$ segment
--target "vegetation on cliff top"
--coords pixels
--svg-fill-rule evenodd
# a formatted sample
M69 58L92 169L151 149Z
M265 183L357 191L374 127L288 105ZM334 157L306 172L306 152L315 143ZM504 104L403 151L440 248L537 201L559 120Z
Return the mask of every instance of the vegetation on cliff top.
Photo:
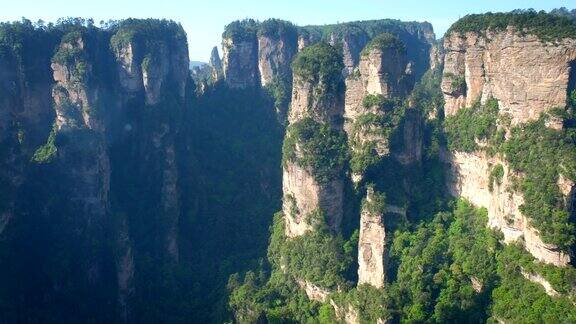
M563 38L576 38L576 23L568 17L550 13L543 11L536 12L535 10L517 10L507 13L497 13L475 14L468 15L460 19L449 28L446 35L453 33L465 33L470 32L483 33L488 30L499 31L505 30L508 26L512 26L521 32L538 36L542 41L548 41L559 40Z
M310 118L305 118L292 124L288 127L283 146L283 163L294 162L301 167L310 169L317 181L322 182L328 181L341 172L347 159L347 147L345 134L332 129L329 125L319 123Z
M283 39L286 47L289 44L296 44L298 37L298 31L295 25L288 21L277 19L268 19L260 23L257 33L260 37L260 35L272 38L272 39L276 40Z
M382 19L376 20L358 21L338 24L320 25L313 25L300 27L299 33L307 37L320 41L324 41L328 42L332 36L340 38L346 35L356 35L365 36L369 38L373 38L382 33L390 33L397 34L408 30L423 29L428 28L432 32L432 27L429 23L411 22L406 22L394 19Z
M404 44L397 36L390 33L382 33L372 39L365 47L362 51L362 55L367 55L371 50L377 49L383 51L387 49L392 49L397 51L397 53L406 53L406 48Z
M325 86L328 93L336 93L342 81L342 70L344 66L341 55L338 50L326 43L321 42L317 44L307 47L297 55L292 64L293 73L304 81L308 81L314 84L322 83Z
M171 20L161 19L138 19L130 18L123 20L113 22L109 28L114 34L111 38L110 42L113 49L118 50L130 43L135 42L140 42L149 47L153 47L162 41L167 42L171 41L186 44L187 42L186 33L180 24Z
M244 19L235 21L225 26L225 29L222 35L223 38L228 38L232 39L237 42L244 41L256 41L256 35L259 28L259 24L256 20L250 19Z

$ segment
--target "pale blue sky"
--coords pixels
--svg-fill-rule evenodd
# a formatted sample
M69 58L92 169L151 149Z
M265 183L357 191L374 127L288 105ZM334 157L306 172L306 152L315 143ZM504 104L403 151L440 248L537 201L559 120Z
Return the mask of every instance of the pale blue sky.
M298 0L283 1L261 0L210 0L206 1L164 0L147 1L143 0L52 0L48 1L30 0L0 0L0 21L12 21L25 17L33 21L40 19L47 21L54 21L60 17L79 17L92 18L96 21L131 17L138 18L167 18L180 22L188 34L191 60L207 61L212 47L219 44L223 27L230 21L249 17L261 20L268 18L279 18L291 21L297 25L322 24L360 20L391 18L403 20L428 21L433 24L437 37L441 37L451 23L468 13L507 11L519 8L531 8L548 10L564 6L571 9L576 7L576 0L454 0L430 0L426 1L406 0Z

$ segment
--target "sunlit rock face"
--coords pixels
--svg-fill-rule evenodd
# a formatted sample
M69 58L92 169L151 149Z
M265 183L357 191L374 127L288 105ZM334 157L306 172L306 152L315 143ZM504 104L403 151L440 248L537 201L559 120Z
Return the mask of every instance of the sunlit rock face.
M384 214L371 211L367 208L363 208L361 212L360 221L360 229L358 247L358 285L366 283L378 288L383 288L385 281L385 269L386 247L385 243L386 233L383 221ZM369 187L366 198L367 203L371 203L373 198L373 189Z
M482 35L475 33L452 33L445 38L444 43L445 52L442 90L444 94L446 115L454 115L460 108L469 106L475 101L479 99L483 102L491 97L498 98L501 112L511 114L513 125L536 119L545 111L552 108L566 106L571 66L576 57L576 39L565 39L553 42L543 41L533 35L524 35L511 26L504 31L498 33L488 29Z
M538 231L530 225L528 219L521 212L519 208L524 202L522 195L511 190L513 173L505 162L498 158L489 157L485 152L466 153L462 152L453 152L445 156L445 160L450 164L451 180L449 184L449 189L452 195L464 197L477 206L487 208L489 217L488 226L501 231L504 235L505 242L509 243L519 241L523 242L526 250L539 260L557 266L566 266L570 261L570 256L553 245L544 243L540 237ZM490 166L500 164L504 167L504 174L500 186L494 181L492 191L490 191Z

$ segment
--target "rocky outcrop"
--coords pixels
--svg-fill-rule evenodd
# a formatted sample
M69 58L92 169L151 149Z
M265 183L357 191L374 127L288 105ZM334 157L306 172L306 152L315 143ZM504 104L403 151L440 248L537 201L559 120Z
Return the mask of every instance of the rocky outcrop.
M361 211L359 240L358 245L358 285L366 283L378 288L382 288L385 282L386 266L385 262L386 258L386 242L385 244L386 233L383 221L383 214L377 211L371 210L368 206L373 203L374 193L372 188L368 188L366 197L366 201Z
M361 58L361 53L370 40L370 38L365 31L358 27L351 27L351 29L344 34L341 39L342 47L343 60L346 72L347 74L353 73L354 69L360 64Z
M283 209L286 223L285 230L288 237L300 236L312 228L308 217L315 211L325 212L327 225L334 231L338 233L343 213L344 182L342 176L341 166L331 170L333 176L321 182L316 175L316 170L299 166L296 161L286 160L283 164ZM321 125L328 125L337 133L343 132L341 120L343 115L343 106L342 95L339 91L340 87L326 84L326 80L333 80L340 75L328 76L319 75L320 71L312 71L316 76L312 79L306 79L301 75L295 73L292 95L292 100L288 118L289 123L288 130L296 123L306 118L312 119ZM326 56L319 59L337 61L337 56L329 45L319 44L318 50ZM298 142L303 139L296 139L295 152L296 160L302 155Z
M513 125L536 119L546 110L556 107L566 107L568 88L572 62L576 59L576 39L565 39L554 42L542 41L537 36L521 33L513 27L509 27L505 30L500 32L487 30L480 34L471 32L463 34L454 32L448 35L444 41L445 54L444 63L444 76L442 82L442 90L444 94L446 115L451 115L457 112L459 108L469 106L478 99L484 102L491 97L498 99L501 113L510 113Z
M118 297L118 302L121 320L125 323L131 322L131 314L130 301L134 294L134 288L133 283L135 271L134 257L133 253L132 244L130 237L128 225L125 215L118 215L120 219L115 229L117 234L116 241L117 252L115 257L116 261L117 273Z
M411 66L407 61L405 48L400 42L391 44L379 45L377 38L375 43L367 48L360 61L360 74L363 81L367 94L378 94L388 98L393 97L400 97L406 95L411 89L413 82L410 82L412 72Z
M31 300L24 297L33 285L44 301L33 301L38 310L66 314L54 300L59 300L64 290L67 298L78 298L78 304L88 305L74 315L82 314L99 322L131 322L132 301L136 291L134 285L137 269L151 268L140 261L151 254L160 267L179 262L180 200L180 143L176 141L185 95L188 78L188 53L185 33L178 24L167 21L132 19L118 22L110 30L87 26L80 20L68 21L55 28L22 24L22 31L13 31L11 24L0 25L1 32L17 37L0 40L0 197L0 255L17 247L23 259L15 260L13 269L28 269L25 273L9 273L23 286L13 291L14 299L8 308L27 309ZM35 240L30 241L28 232L39 227ZM78 318L62 316L61 320L75 322ZM132 200L144 193L146 197L137 203ZM80 291L91 291L90 297Z
M297 279L296 281L299 287L304 290L307 296L310 300L312 300L320 302L326 302L327 298L330 293L330 291L326 289L317 286L312 283L309 282L304 280Z
M129 24L117 32L112 38L112 47L117 63L118 75L123 92L130 97L136 97L139 93L144 92L146 105L157 105L161 100L162 95L175 89L175 92L180 99L184 98L186 83L189 72L189 59L186 39L179 35L163 38L158 37L152 41L143 42L134 37L129 37L125 35L131 32L124 29L130 29ZM170 91L164 90L170 87Z
M288 119L289 123L294 123L304 118L309 117L321 123L329 123L335 128L339 128L344 111L342 96L338 93L334 93L334 89L329 89L329 86L321 82L316 83L312 81L304 79L295 74L291 103L288 115Z
M359 65L346 79L345 108L345 128L354 154L366 154L367 147L372 147L380 159L390 154L389 136L397 128L402 133L403 143L401 150L393 152L392 156L404 165L419 162L421 158L422 134L422 122L417 111L413 109L407 109L404 117L398 125L386 125L387 129L378 120L385 119L394 114L394 109L400 109L401 101L411 90L413 86L413 78L411 69L407 59L405 45L395 36L391 34L383 34L378 36L369 43L361 53ZM354 173L353 178L354 182L359 182L363 175ZM368 96L372 97L374 104L368 104Z
M308 218L314 211L323 210L328 216L329 226L334 229L339 229L343 213L343 196L344 184L342 179L337 178L326 183L319 183L312 174L311 172L303 168L292 162L287 162L283 169L283 211L286 218L286 236L291 237L302 235L307 231L312 229L312 224Z
M444 62L445 51L444 50L443 43L440 41L435 41L432 46L430 52L430 70L434 71L435 70L442 67Z
M245 39L224 38L222 42L223 52L223 70L226 83L230 88L243 88L254 87L259 84L258 65L258 45L255 34Z
M260 84L265 87L278 78L291 79L291 70L290 65L297 50L296 30L294 29L281 34L271 34L273 35L262 34L258 36L258 63L260 78Z
M523 269L522 268L521 273L521 274L528 280L541 286L545 290L546 294L552 297L557 297L560 295L546 279L540 275L536 273L532 273L528 272Z
M527 251L540 261L558 266L566 266L570 261L570 256L552 245L544 243L541 239L537 230L530 225L528 219L521 213L520 208L524 201L523 196L512 189L512 177L521 176L512 172L506 163L497 157L493 158L482 152L467 153L455 152L444 157L450 166L451 178L449 189L452 195L464 197L476 206L486 208L488 212L488 226L501 231L504 235L505 242L509 243L519 241L523 242ZM490 177L491 167L498 164L503 165L504 174L499 185L495 182L491 185L494 189L490 190Z
M50 62L53 51L39 51L35 56L30 55L25 61L20 58L21 53L41 49L40 44L50 44L49 35L35 35L35 37L22 37L22 39L6 39L0 42L0 187L0 233L0 241L6 240L5 229L8 235L10 225L17 216L17 206L22 194L18 193L22 185L29 181L30 158L38 147L46 142L46 135L50 132L54 118L54 112L52 108L52 92L53 72L50 68ZM11 44L10 41L23 43Z
M359 66L356 71L352 72L346 79L345 117L352 122L359 116L366 113L375 111L368 110L374 107L363 107L363 99L368 95L381 95L386 98L399 97L405 96L411 89L409 64L407 62L406 52L400 42L396 39L397 43L392 46L384 46L380 47L376 44L369 45L361 56ZM391 38L395 37L391 35L385 35Z
M143 83L140 62L137 61L135 51L136 43L132 42L129 42L125 44L113 47L115 56L118 64L117 65L120 84L123 90L130 95L134 95L142 89Z
M212 72L211 71L212 82L216 82L222 79L223 77L223 71L222 62L219 55L218 49L215 45L212 50L209 62Z
M56 162L66 171L62 181L67 188L70 208L82 216L74 225L86 233L80 244L86 249L85 264L88 281L94 284L99 283L103 264L93 246L104 234L105 219L109 210L110 172L110 164L104 141L105 128L102 116L103 111L99 99L99 86L94 82L93 64L93 54L96 48L88 49L86 35L70 35L61 43L55 55L51 66L56 84L53 91L54 108L56 113L55 130L58 137L68 138L67 144L59 147Z
M424 127L422 118L420 114L416 109L408 108L405 113L405 116L400 126L401 135L403 143L400 149L393 152L394 158L403 165L419 164L422 159L423 137L424 139L423 132Z

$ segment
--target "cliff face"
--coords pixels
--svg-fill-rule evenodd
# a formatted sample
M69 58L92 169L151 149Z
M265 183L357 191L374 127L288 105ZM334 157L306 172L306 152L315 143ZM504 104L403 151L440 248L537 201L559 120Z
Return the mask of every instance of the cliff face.
M56 115L55 128L55 136L70 141L57 151L56 163L64 170L63 181L67 187L72 211L83 217L75 221L75 228L86 233L78 240L86 242L87 264L88 281L96 284L100 279L103 260L98 260L97 248L92 246L93 242L101 240L104 233L105 217L109 211L110 171L110 163L104 140L105 132L103 116L104 112L99 98L100 86L95 82L94 63L94 56L100 45L84 35L68 34L61 43L54 57L51 66L56 83L52 93Z
M0 114L8 116L9 124L0 126L0 141L17 150L14 154L0 156L0 164L8 167L8 172L0 172L0 181L7 180L10 195L20 192L22 203L14 196L7 208L0 203L0 226L9 229L9 240L1 248L3 252L21 245L30 228L41 227L37 242L46 242L39 246L30 243L21 253L35 255L42 252L48 259L59 253L59 260L53 263L39 257L37 269L28 268L12 275L34 277L40 272L64 273L64 277L51 275L36 279L12 292L14 296L27 296L32 286L47 297L47 301L37 304L38 309L57 311L66 306L67 300L53 306L51 299L79 296L77 302L83 303L79 290L90 289L97 301L70 316L83 316L112 321L116 320L131 321L131 302L135 292L134 281L137 271L135 257L150 252L133 247L151 239L138 235L145 223L162 228L154 239L163 242L159 253L165 260L178 261L178 236L180 212L177 157L179 149L175 140L178 127L172 118L183 105L188 77L188 51L184 33L177 25L158 21L129 20L105 30L86 26L79 22L42 29L24 25L25 34L20 37L22 41L36 46L36 52L24 47L28 54L3 52L11 56L0 60L0 92L9 91L0 101ZM157 221L140 212L144 219L136 220L134 204L121 180L131 180L146 188L149 200L161 207ZM33 300L23 297L16 297L22 307ZM24 65L5 66L9 58ZM142 162L148 169L133 167L136 162ZM18 226L9 228L10 220L16 220ZM96 308L107 315L93 315ZM9 25L3 27L8 35L12 32ZM69 290L60 298L63 285ZM35 196L34 203L26 202L31 196ZM154 183L138 180L146 177ZM10 167L17 160L19 167ZM21 266L16 260L15 269ZM36 56L29 53L43 53Z
M154 44L139 41L126 35L129 31L121 28L113 37L112 47L118 64L119 81L123 91L130 97L134 97L143 92L145 96L145 104L154 105L160 101L163 87L174 86L178 95L183 99L185 92L185 88L188 75L188 48L185 40L179 39L175 41L164 39L156 39Z
M280 77L291 79L291 69L290 65L294 56L297 52L296 33L295 28L291 35L272 35L274 36L262 35L258 36L258 65L260 77L260 84L265 87L275 80L275 78Z
M430 51L435 39L431 24L425 23L406 23L385 20L377 21L370 21L336 25L297 27L288 22L275 19L270 19L260 23L251 20L237 21L227 26L223 38L223 49L224 74L229 86L235 88L245 88L257 86L266 86L275 80L292 81L290 65L295 54L307 47L322 41L341 48L342 59L344 64L344 73L349 74L360 64L361 52L369 41L376 36L385 32L395 34L408 45L408 52L402 58L411 62L414 75L419 77L427 70L430 63ZM399 66L389 65L383 69L404 69L406 64Z
M382 288L385 282L386 266L385 262L386 256L386 247L385 243L386 233L383 221L384 216L382 212L369 207L374 203L374 193L372 188L369 188L366 196L366 200L362 209L360 217L360 230L358 246L358 285L366 283L378 288Z
M246 39L224 38L222 42L223 50L223 68L225 80L229 87L234 88L241 88L254 87L259 84L258 65L258 43L254 34Z
M211 72L213 82L217 82L223 78L223 71L222 62L220 56L218 52L218 48L214 47L211 52L211 54L209 64L212 70L212 74Z
M482 35L475 33L452 33L445 38L444 43L445 53L442 89L445 101L445 114L452 115L461 107L470 106L474 101L479 99L483 102L490 97L498 98L502 113L510 113L514 124L536 119L546 110L556 107L565 107L571 70L571 65L576 58L576 41L572 39L565 39L554 42L541 41L537 36L520 34L514 27L508 27L504 32L497 32L488 30Z
M402 101L412 89L414 83L412 74L411 65L407 60L405 45L395 36L391 34L381 34L367 44L361 55L359 64L346 79L345 106L345 127L353 153L359 155L368 153L375 154L379 158L391 156L402 164L407 165L420 161L422 141L422 126L418 113L408 109L404 112L400 122L394 121L402 109ZM391 134L397 131L403 133L397 137L402 139L403 145L391 154L390 143ZM353 179L356 183L362 179L363 170L354 170Z
M329 170L334 175L322 182L316 175L318 170L300 165L296 161L285 158L283 169L283 208L286 224L285 230L288 237L301 235L311 228L310 217L312 212L322 210L326 215L327 223L334 231L338 231L342 217L343 196L344 190L342 170ZM289 124L288 129L307 119L313 120L320 125L326 125L335 132L339 133L343 132L341 120L343 113L343 102L340 87L328 83L330 79L320 75L318 71L313 71L316 76L311 80L295 72L291 104L288 117ZM295 147L295 160L301 159L306 152L301 152L300 147L305 139L298 138ZM320 59L340 59L332 49L320 55L334 55L334 57L320 57ZM334 71L334 75L339 85L339 71ZM332 48L328 45L322 44L317 48L325 49Z
M17 210L21 198L17 191L27 182L30 175L29 161L37 147L45 143L45 134L49 133L52 126L51 122L54 118L54 112L51 107L52 97L52 88L50 84L52 80L52 71L50 67L50 63L52 52L47 52L33 57L31 56L21 59L15 48L20 48L21 51L31 51L35 49L42 48L41 44L47 43L49 47L57 45L46 35L40 35L35 39L21 37L22 41L17 47L9 44L0 43L0 178L2 202L0 202L0 239L5 239L4 231L10 226L11 221L16 218Z
M441 86L446 104L444 112L448 115L455 115L462 107L469 107L477 100L483 102L492 97L498 100L500 115L505 114L510 116L512 126L535 120L548 110L554 108L564 109L568 102L568 95L573 85L573 63L576 58L576 41L567 38L553 42L544 41L534 35L519 33L513 26L499 32L488 30L481 34L469 32L464 34L455 32L448 35L444 42L445 53L444 64L444 72ZM528 220L519 209L525 203L522 194L512 187L509 167L503 159L492 158L479 151L471 153L452 152L448 160L451 165L453 180L449 187L453 194L465 197L478 206L487 207L489 214L489 226L503 231L506 242L522 240L527 250L539 260L559 266L566 266L570 261L570 256L553 245L544 243L537 230L530 225ZM505 170L502 184L490 192L489 187L491 165L501 164ZM562 129L562 122L550 117L545 126L557 129ZM571 184L567 184L563 190L564 196L568 198ZM523 174L515 174L515 178L523 178Z
M337 129L344 111L342 96L334 92L326 93L334 90L327 89L328 85L321 82L316 82L303 79L296 75L294 78L294 85L292 89L292 98L290 108L288 114L288 119L289 123L294 123L304 118L309 117L321 123L328 123Z
M477 206L487 208L489 217L488 226L501 231L504 235L504 240L508 243L519 241L523 243L526 249L536 258L541 261L559 266L566 266L570 261L570 256L566 253L559 250L553 245L544 243L539 236L538 231L531 226L528 220L521 212L519 208L524 202L522 195L515 192L512 188L512 172L503 160L489 157L483 152L468 153L454 152L446 159L450 162L451 174L451 181L449 185L450 192L455 196L462 196ZM504 173L500 186L490 177L491 167L498 164L503 165ZM490 188L490 181L494 181L492 185L492 192Z

